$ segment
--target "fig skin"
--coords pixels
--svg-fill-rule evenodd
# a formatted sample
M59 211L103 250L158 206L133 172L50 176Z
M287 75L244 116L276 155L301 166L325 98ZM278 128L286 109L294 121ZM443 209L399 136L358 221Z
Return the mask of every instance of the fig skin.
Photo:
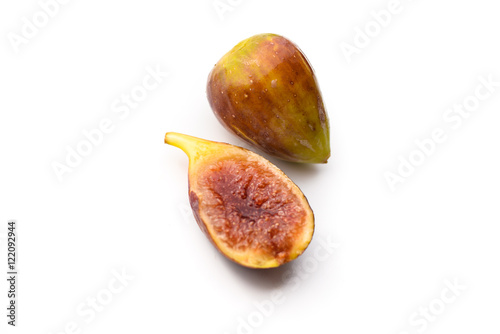
M311 241L314 230L314 215L306 198L297 186L279 169L263 157L243 148L224 143L215 142L177 133L170 132L165 135L165 143L181 148L189 156L189 201L199 227L217 249L229 259L245 267L262 269L277 267L294 259L303 253Z
M296 45L284 37L273 34L261 34L249 38L241 42L220 59L209 74L207 85L207 98L214 113L223 126L231 132L270 155L288 161L306 163L326 163L330 155L329 122L318 83L313 70L306 57Z

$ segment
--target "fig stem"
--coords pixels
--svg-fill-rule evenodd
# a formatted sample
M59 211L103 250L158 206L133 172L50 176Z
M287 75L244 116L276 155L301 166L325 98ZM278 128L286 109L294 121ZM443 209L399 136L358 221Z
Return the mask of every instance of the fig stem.
M189 158L191 160L196 154L200 149L200 146L204 145L206 141L198 138L187 135L174 132L167 132L165 136L165 143L179 148L185 152Z

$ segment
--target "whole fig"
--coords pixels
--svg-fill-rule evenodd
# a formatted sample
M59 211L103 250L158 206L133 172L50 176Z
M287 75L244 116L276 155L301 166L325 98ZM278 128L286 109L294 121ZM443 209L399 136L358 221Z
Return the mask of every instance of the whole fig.
M329 121L318 84L313 70L306 57L296 45L284 37L273 34L261 34L249 38L241 42L219 60L209 75L207 86L207 96L211 107L216 116L225 127L249 143L256 146L268 154L287 161L309 163L326 163L330 155Z

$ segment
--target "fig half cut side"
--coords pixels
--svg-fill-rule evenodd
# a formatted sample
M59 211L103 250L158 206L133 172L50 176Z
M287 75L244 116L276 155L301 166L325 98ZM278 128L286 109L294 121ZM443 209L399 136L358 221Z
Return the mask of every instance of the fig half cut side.
M165 135L165 143L175 146L183 150L189 156L189 201L198 225L217 249L229 259L243 266L253 268L268 268L277 267L294 259L303 253L311 241L314 229L314 215L306 198L301 191L280 169L264 158L246 149L228 144L210 141L178 133L170 132Z

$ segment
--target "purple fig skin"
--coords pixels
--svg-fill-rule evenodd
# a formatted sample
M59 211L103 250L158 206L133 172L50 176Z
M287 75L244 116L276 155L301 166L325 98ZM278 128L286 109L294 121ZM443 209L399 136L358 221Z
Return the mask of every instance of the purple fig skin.
M207 86L207 97L214 113L223 126L231 132L270 155L288 161L306 163L326 163L330 155L329 121L314 72L306 57L296 45L284 37L273 34L261 34L249 38L241 42L221 58L209 74Z

